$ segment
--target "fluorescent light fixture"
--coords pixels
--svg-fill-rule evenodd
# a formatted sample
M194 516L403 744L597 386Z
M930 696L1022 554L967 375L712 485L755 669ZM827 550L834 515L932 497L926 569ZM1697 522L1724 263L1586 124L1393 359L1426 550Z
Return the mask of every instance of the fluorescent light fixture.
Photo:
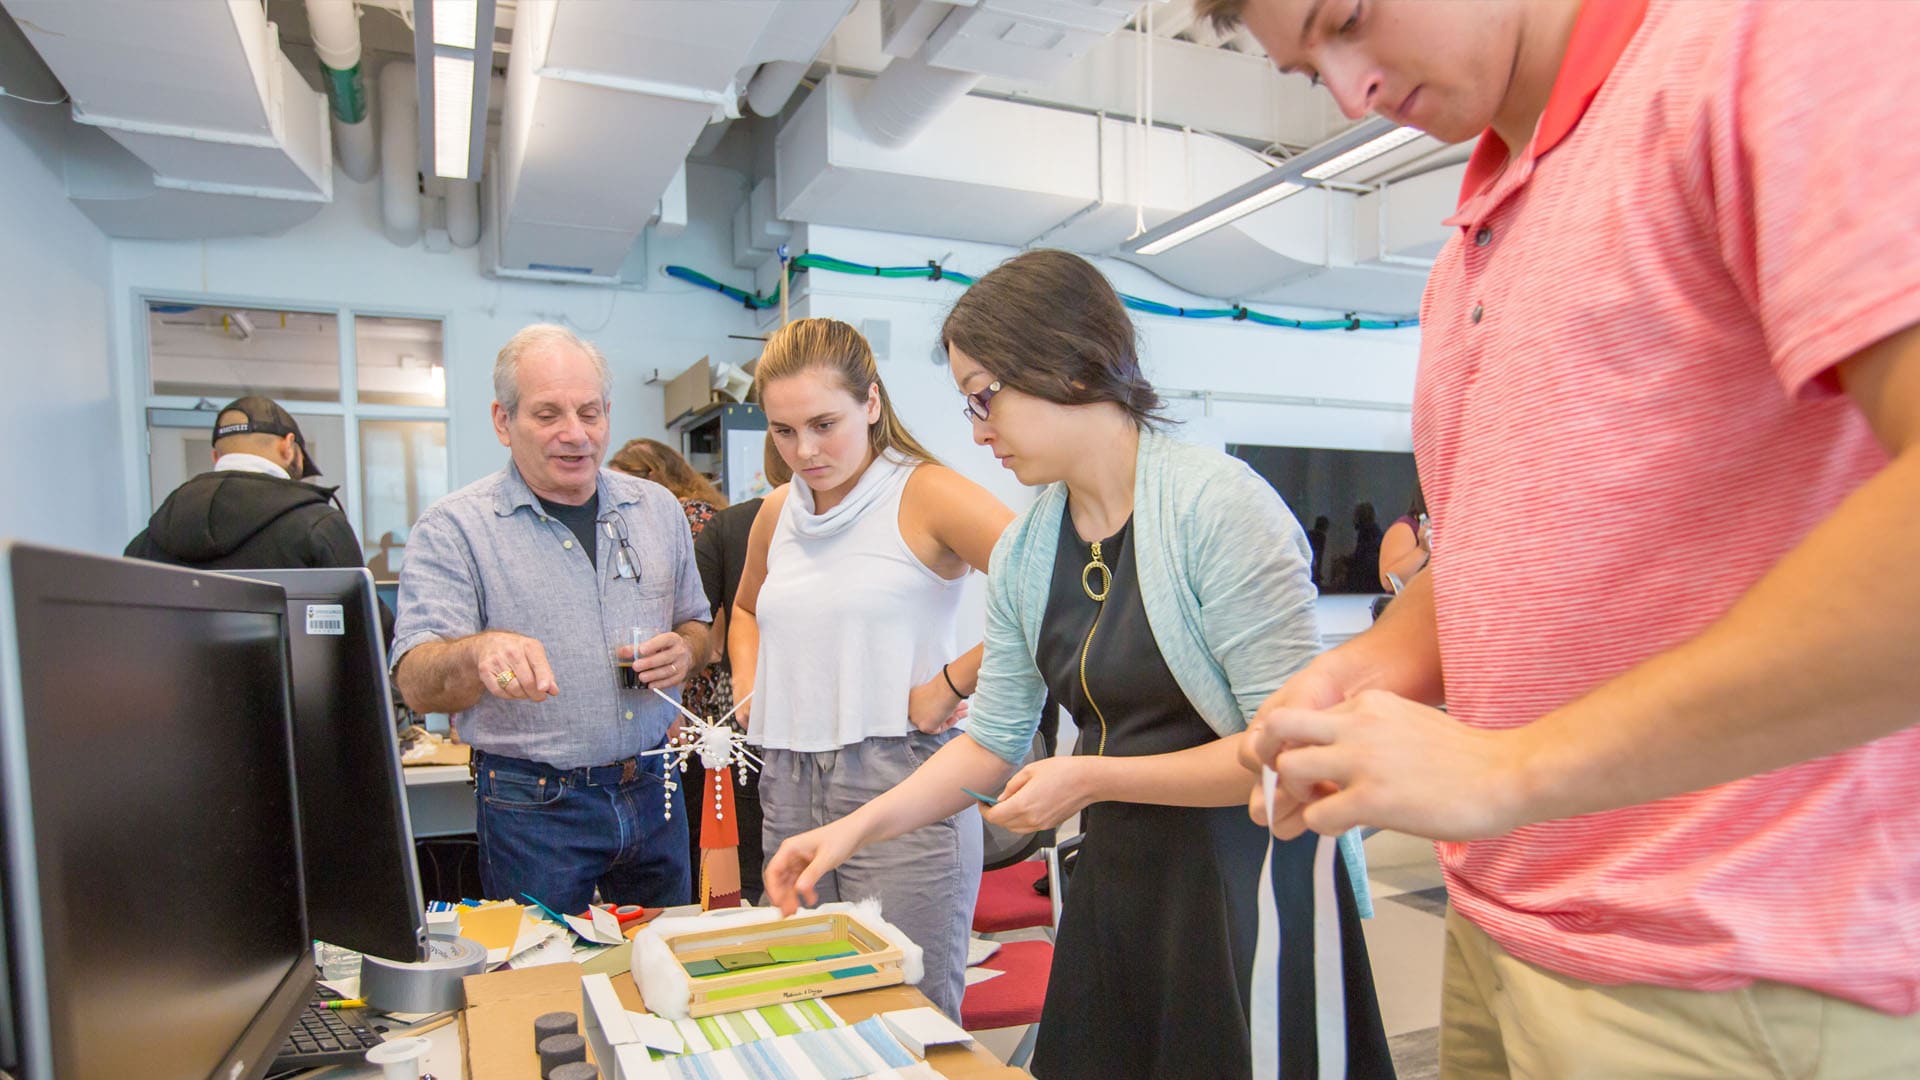
M415 55L420 101L421 161L431 163L434 176L456 180L479 180L484 147L488 84L491 76L495 0L412 0L415 20Z
M1361 123L1301 153L1276 168L1171 219L1122 244L1124 252L1155 256L1283 199L1420 136L1420 131L1402 128L1387 119L1377 117ZM1387 144L1376 149L1375 143Z
M432 0L433 44L471 51L475 48L477 11L478 5L476 0Z
M433 148L434 171L436 176L465 178L468 174L471 136L469 121L472 111L474 60L437 54L433 62L434 97L433 104L435 134Z
M1134 253L1149 256L1159 254L1246 215L1262 209L1304 189L1301 185L1289 182L1269 186L1250 196L1233 202L1158 238L1134 248Z
M1399 127L1305 172L1303 176L1308 179L1325 180L1360 166L1388 152L1406 145L1425 134L1417 128Z

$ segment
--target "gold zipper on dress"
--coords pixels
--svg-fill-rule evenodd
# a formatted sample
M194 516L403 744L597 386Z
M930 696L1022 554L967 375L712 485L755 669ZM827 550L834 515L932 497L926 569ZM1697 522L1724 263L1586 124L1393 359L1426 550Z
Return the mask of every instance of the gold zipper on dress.
M1091 544L1092 559L1083 569L1082 579L1083 591L1100 606L1084 642L1080 662L1080 680L1084 696L1099 720L1101 732L1096 755L1103 755L1108 729L1104 714L1092 697L1087 678L1087 662L1094 634L1104 611L1104 602L1110 592L1112 579L1111 572L1102 560L1101 543L1097 541ZM1097 594L1088 579L1096 569L1100 572L1102 584Z

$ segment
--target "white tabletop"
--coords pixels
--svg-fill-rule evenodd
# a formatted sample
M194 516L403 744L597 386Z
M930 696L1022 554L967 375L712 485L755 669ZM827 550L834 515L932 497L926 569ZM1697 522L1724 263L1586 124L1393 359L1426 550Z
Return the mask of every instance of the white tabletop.
M455 783L465 783L472 777L467 765L438 765L436 766L408 766L403 769L404 783L409 786Z

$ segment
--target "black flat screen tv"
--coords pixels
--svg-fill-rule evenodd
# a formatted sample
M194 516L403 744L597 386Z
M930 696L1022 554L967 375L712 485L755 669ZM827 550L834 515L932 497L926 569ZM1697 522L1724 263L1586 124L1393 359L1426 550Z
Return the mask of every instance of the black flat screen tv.
M1382 593L1377 574L1380 536L1398 518L1409 513L1419 487L1412 453L1242 444L1228 444L1227 452L1244 460L1276 489L1306 531L1314 553L1316 583L1322 593Z

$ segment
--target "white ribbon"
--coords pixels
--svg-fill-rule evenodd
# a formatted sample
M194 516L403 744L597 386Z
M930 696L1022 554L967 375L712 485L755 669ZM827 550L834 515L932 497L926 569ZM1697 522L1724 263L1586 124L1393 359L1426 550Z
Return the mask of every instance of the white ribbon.
M1280 931L1272 881L1273 839L1270 834L1260 873L1257 903L1258 927L1250 1003L1252 1075L1257 1080L1279 1076L1279 985ZM1262 787L1270 822L1277 776L1271 768L1263 769Z
M1316 1037L1320 1080L1344 1080L1347 1074L1343 959L1334 860L1339 857L1337 837L1322 836L1317 839L1313 871L1313 957ZM1250 1004L1252 1076L1259 1080L1280 1076L1280 964L1282 941L1272 877L1273 841L1270 836L1259 879L1258 926ZM1270 821L1278 776L1271 769L1264 769L1262 779L1263 796Z

